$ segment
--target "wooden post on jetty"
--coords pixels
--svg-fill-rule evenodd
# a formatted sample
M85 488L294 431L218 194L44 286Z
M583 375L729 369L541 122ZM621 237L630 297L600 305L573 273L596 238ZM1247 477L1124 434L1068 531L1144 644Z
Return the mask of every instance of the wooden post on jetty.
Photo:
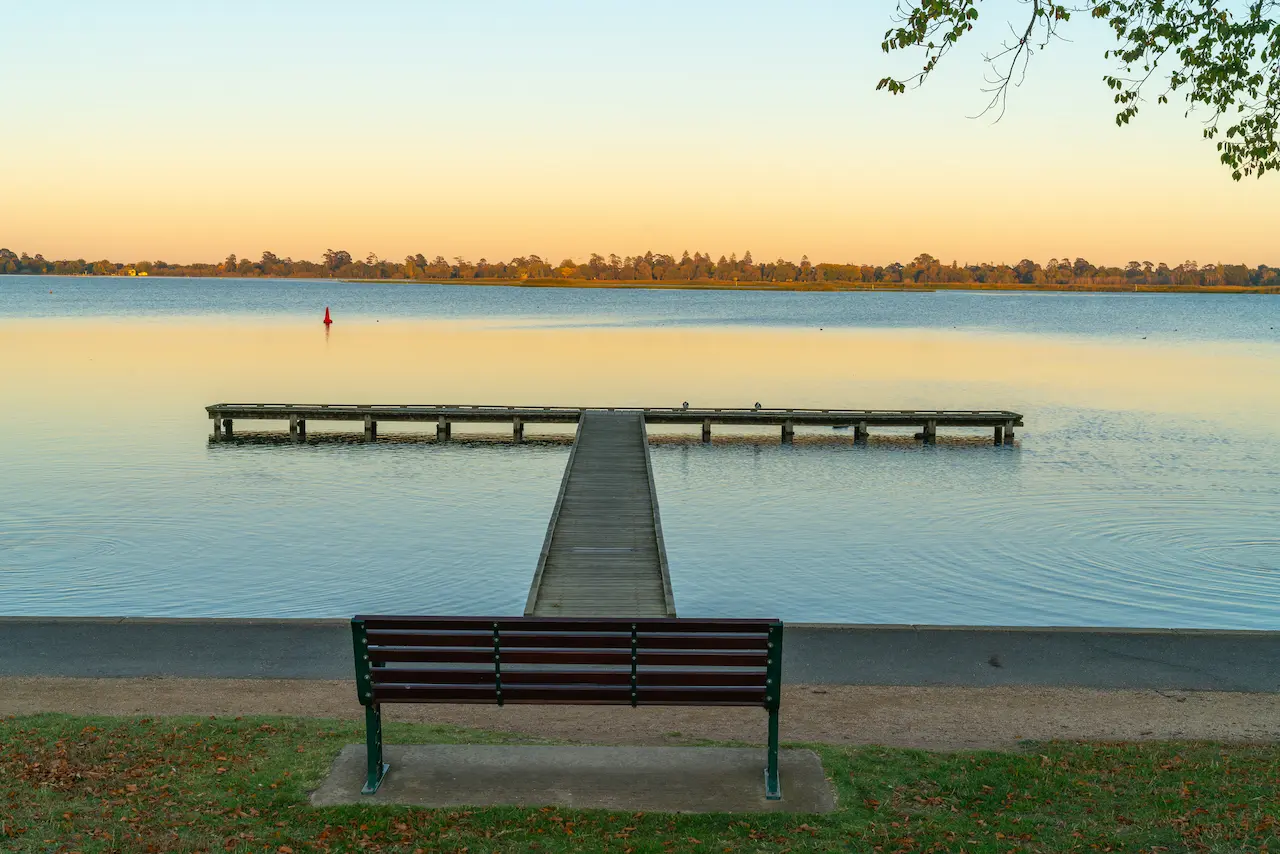
M710 418L704 418L702 425L702 434L701 439L704 444L711 442L712 435L711 428L711 422Z
M861 421L855 425L854 436L854 440L855 444L864 444L867 442L869 434L867 422Z
M513 417L512 427L513 435L513 442L517 444L523 442L524 434L524 427L522 419L519 417Z
M925 424L922 435L923 442L926 444L935 444L937 436L937 424L936 420L930 419Z
M451 437L451 423L446 417L442 416L438 419L437 430L437 441L440 442L448 441Z
M790 444L794 438L794 423L792 419L786 419L783 424L781 430L781 442L784 444Z
M377 421L374 420L371 415L365 415L364 420L364 441L369 442L377 441Z
M1014 421L1007 421L1004 426L1004 435L1003 440L1005 444L1013 444L1015 436L1014 433Z

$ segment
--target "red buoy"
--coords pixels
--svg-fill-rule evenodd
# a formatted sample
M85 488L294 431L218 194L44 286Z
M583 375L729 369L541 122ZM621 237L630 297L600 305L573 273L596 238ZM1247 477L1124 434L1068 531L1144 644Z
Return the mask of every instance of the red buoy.
M326 306L324 319L323 323L327 326L331 325L333 321L330 316L329 306Z

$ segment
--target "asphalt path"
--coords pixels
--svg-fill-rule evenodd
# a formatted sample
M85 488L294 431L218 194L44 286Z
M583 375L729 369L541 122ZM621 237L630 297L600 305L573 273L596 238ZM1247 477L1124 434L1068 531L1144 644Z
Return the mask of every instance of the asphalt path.
M786 626L784 642L784 682L795 684L986 687L991 686L1049 686L1109 689L1193 690L1280 693L1280 632L1131 629L824 625L794 624ZM269 620L0 617L0 676L346 679L353 675L350 629L346 620Z

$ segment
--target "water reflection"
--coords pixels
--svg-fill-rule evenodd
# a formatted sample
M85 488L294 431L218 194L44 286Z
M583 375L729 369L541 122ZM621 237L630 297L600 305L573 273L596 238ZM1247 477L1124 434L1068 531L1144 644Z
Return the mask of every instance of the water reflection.
M529 425L523 446L510 445L509 427L458 427L453 441L436 445L432 425L382 425L378 443L364 444L354 424L310 423L306 445L291 448L281 422L237 423L235 444L209 446L204 405L223 401L638 406L751 406L1015 409L1027 417L1016 448L993 448L985 431L942 431L936 447L923 447L905 432L880 431L862 448L844 431L799 429L794 446L779 446L776 432L718 428L709 448L691 430L654 428L653 464L681 614L776 614L792 620L940 623L1113 624L1275 628L1280 610L1280 455L1280 349L1215 342L1172 345L953 332L720 327L561 329L477 321L342 322L326 335L319 323L200 320L0 320L0 395L12 417L0 421L0 459L7 499L0 503L0 613L343 616L358 610L519 612L567 454L568 429Z

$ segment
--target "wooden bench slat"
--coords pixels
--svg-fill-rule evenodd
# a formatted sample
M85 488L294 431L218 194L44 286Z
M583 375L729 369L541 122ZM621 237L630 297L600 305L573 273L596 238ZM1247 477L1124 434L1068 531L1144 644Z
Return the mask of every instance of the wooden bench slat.
M657 701L639 701L640 706L657 706L728 707L756 707L763 704L755 701L743 702L732 700L673 699ZM504 701L509 705L532 704L553 705L627 705L604 699L592 698L594 699L560 699L553 701L541 699L508 699Z
M547 685L507 685L504 680L502 695L503 703L546 703L587 702L605 705L631 705L631 692L629 685L611 686ZM688 704L741 705L756 706L765 704L765 692L762 688L722 687L653 687L637 689L637 702L641 704ZM496 686L480 685L451 685L405 684L375 686L373 691L376 702L497 702Z
M491 630L487 633L438 633L401 630L368 630L370 644L405 646L481 648L494 649L494 637ZM500 638L501 648L574 648L631 649L631 634L598 634L590 635L501 633Z
M472 703L497 704L497 694L494 686L474 686L476 690L469 692L460 691L457 686L407 686L403 687L375 687L373 691L374 702L381 703L411 702L418 703L448 703L453 704Z
M493 649L493 634L491 629L486 632L462 633L454 632L442 633L420 632L403 630L369 629L367 635L370 645L389 646L479 648Z
M650 651L640 650L637 656L639 666L747 667L760 668L765 666L767 658L766 653L699 651Z
M638 634L637 645L641 649L696 650L750 650L764 652L767 647L767 636L751 634L735 635L703 634L650 634ZM417 647L494 648L493 631L464 633L453 631L443 632L404 630L370 629L366 634L371 645ZM631 634L535 634L519 632L502 632L499 637L501 649L528 648L589 648L630 650L632 641Z
M638 666L746 667L753 668L763 667L766 659L763 654L735 652L681 651L641 651L637 655ZM502 663L521 664L571 665L578 664L631 666L631 654L629 650L524 650L519 649L501 652L500 659ZM371 645L369 649L370 660L376 664L406 662L483 663L493 661L493 651L486 649L377 647Z
M638 701L645 704L673 702L700 704L704 703L723 704L764 705L766 691L762 688L730 686L698 687L651 687L638 689Z
M433 684L487 684L491 685L495 683L495 670L491 667L482 670L467 668L431 669L380 667L372 669L372 683L376 686L387 684L418 683Z
M503 702L532 702L591 701L603 704L630 705L631 693L630 685L608 686L553 685L507 685L503 682ZM374 686L374 699L380 702L430 701L434 702L475 701L497 702L497 690L495 686L488 686L405 684L407 685Z
M550 664L631 665L631 650L567 650L520 650L502 651L500 658L503 663L520 664ZM370 645L369 650L370 660L376 663L391 662L431 662L470 663L493 662L493 648L486 649L377 647Z
M681 635L667 634L642 634L638 636L638 645L641 649L700 650L754 650L763 652L767 650L768 639L767 634L754 634L725 635L709 634Z
M493 622L500 622L502 618L442 617L387 616L356 616L354 620L363 621L367 630L396 629L431 629L443 631L485 631L492 632Z
M492 631L494 622L498 624L500 631L603 632L617 631L629 633L633 625L641 633L654 632L690 633L695 632L749 633L766 634L770 626L775 624L773 620L735 619L649 618L633 620L604 620L597 618L527 617L523 618L497 617L490 618L476 617L376 616L356 616L355 621L363 621L367 630L429 628L443 630L476 631Z
M502 664L545 664L549 665L568 664L622 665L631 666L631 650L504 650L501 655Z
M630 685L630 668L607 670L503 670L502 675L503 684L531 684ZM492 684L496 683L495 672L491 669L486 671L451 669L423 669L379 668L374 673L373 684L460 684L475 683Z
M449 663L488 663L492 665L493 657L492 648L484 649L463 649L390 646L386 647L370 645L368 649L369 660L375 664L402 662Z
M765 671L664 671L642 670L636 675L639 687L710 686L762 688L767 684ZM376 668L372 673L374 686L409 684L452 685L495 685L494 670L460 669ZM502 674L503 686L539 684L630 686L630 668L610 670L505 670Z
M652 671L640 670L637 675L637 684L641 687L706 685L710 686L765 687L767 676L765 670L729 671Z

